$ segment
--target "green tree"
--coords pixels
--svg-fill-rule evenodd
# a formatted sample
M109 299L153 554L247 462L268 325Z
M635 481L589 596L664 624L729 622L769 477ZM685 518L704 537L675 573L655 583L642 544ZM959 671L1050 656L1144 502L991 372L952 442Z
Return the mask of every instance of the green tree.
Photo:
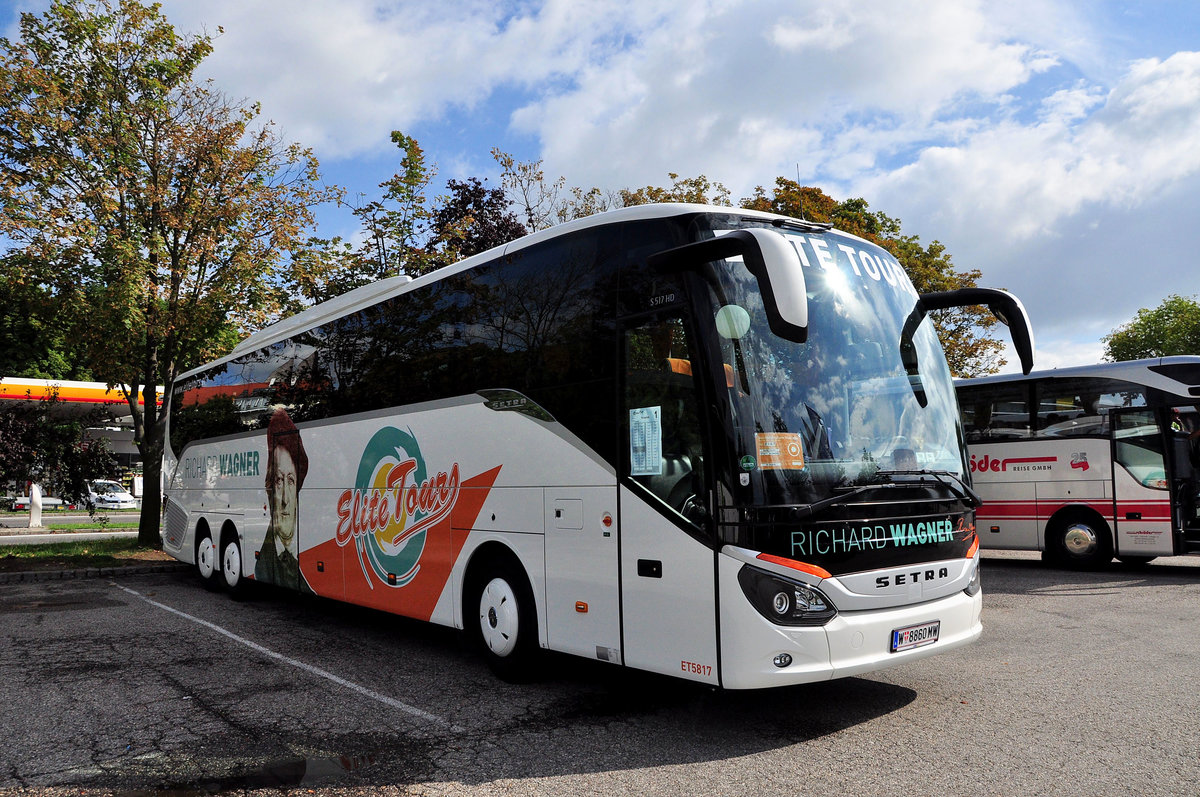
M146 489L138 540L156 545L165 418L155 398L155 384L169 393L180 371L228 350L240 330L257 327L279 309L296 281L295 264L284 253L299 247L314 204L331 196L318 187L317 161L307 149L282 143L270 124L256 126L259 107L231 101L210 85L193 80L194 70L212 50L209 36L179 35L155 5L145 6L135 0L54 0L44 15L22 14L19 40L0 39L0 233L21 257L4 257L5 278L47 287L88 357L94 377L122 390L134 418L134 438L143 459Z
M673 184L669 188L652 186L648 186L634 190L624 189L618 192L623 207L652 203L669 202L730 206L730 192L722 183L711 181L703 175L691 178L680 178L676 173L667 173Z
M523 224L528 232L535 232L551 226L603 212L622 205L619 194L602 191L596 187L585 189L579 186L567 187L565 178L561 176L554 180L547 180L541 160L522 162L494 147L490 153L501 168L501 183L510 203L524 218Z
M476 177L461 181L452 179L448 181L449 194L441 198L433 216L433 230L438 248L447 263L477 254L525 235L527 231L509 208L509 200L501 188L488 188Z
M384 189L381 198L358 206L352 211L362 224L366 240L359 252L362 284L389 276L404 274L415 277L444 264L429 247L433 214L429 206L427 191L437 173L436 166L427 165L423 151L416 139L399 131L392 131L391 139L403 154L398 172L378 187Z
M1176 355L1200 355L1200 305L1194 296L1189 298L1173 294L1169 296L1155 309L1141 308L1131 321L1117 328L1102 338L1105 349L1104 358L1109 361L1120 361Z
M3 277L10 270L0 264L0 376L91 381L92 377L87 359L62 322L56 298L44 285L34 285Z
M897 258L920 293L975 287L981 274L978 270L957 271L943 244L936 240L924 246L918 236L903 234L900 221L881 212L871 211L865 199L854 198L838 202L818 188L800 185L795 181L779 176L770 195L761 187L756 188L752 196L742 201L742 207L832 224L837 228L878 244ZM931 317L943 346L952 373L957 377L970 377L996 372L1005 362L1000 355L1003 345L991 335L998 320L984 307L967 307L931 313Z

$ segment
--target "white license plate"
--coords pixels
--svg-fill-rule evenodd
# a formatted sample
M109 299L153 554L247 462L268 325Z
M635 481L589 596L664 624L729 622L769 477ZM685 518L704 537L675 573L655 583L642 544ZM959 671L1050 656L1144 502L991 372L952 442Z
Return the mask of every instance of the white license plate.
M940 630L940 621L937 620L916 625L910 626L892 631L891 636L890 652L898 652L934 643L938 641Z

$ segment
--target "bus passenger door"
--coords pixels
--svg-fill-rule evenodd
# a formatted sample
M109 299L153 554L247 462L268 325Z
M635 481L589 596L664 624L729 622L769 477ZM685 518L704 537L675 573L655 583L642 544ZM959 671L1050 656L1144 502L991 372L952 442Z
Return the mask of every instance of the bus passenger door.
M707 508L709 489L702 394L691 363L698 363L687 324L678 316L658 316L635 321L623 331L622 466L620 496L620 572L624 661L629 666L716 684L718 676L714 548Z
M1172 510L1164 453L1165 435L1152 408L1111 410L1113 456L1114 534L1115 551L1118 555L1137 556L1170 555L1174 553Z

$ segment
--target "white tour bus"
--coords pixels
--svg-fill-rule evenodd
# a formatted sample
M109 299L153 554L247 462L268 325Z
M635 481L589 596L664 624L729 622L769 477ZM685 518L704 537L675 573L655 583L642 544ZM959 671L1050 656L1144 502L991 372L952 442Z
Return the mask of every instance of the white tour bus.
M964 645L979 637L981 604L974 508L952 379L927 311L982 302L1008 321L1027 365L1033 348L1024 309L1006 292L975 289L918 296L898 262L879 247L815 223L729 208L674 204L625 208L542 231L419 278L393 277L361 288L255 333L226 357L181 376L170 398L165 550L235 592L251 578L466 630L501 677L520 678L543 648L730 688L767 687L853 675Z
M1200 357L1178 356L965 380L956 383L975 487L985 502L976 515L983 548L1041 550L1046 560L1069 566L1094 567L1108 564L1114 555L1128 563L1145 563L1154 558L1200 551L1200 510L1197 503L1200 436L1196 404L1200 404Z

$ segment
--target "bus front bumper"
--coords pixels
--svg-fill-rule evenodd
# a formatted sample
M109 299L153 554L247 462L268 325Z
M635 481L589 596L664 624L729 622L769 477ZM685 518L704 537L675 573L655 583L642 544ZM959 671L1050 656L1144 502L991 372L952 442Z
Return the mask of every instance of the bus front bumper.
M857 675L918 660L970 644L981 636L982 593L958 592L942 598L912 605L867 611L843 612L821 627L786 627L769 622L745 600L730 599L723 608L721 628L721 662L722 686L732 689L759 688L813 682ZM895 652L890 651L894 631L923 626L934 621L938 621L938 640Z

